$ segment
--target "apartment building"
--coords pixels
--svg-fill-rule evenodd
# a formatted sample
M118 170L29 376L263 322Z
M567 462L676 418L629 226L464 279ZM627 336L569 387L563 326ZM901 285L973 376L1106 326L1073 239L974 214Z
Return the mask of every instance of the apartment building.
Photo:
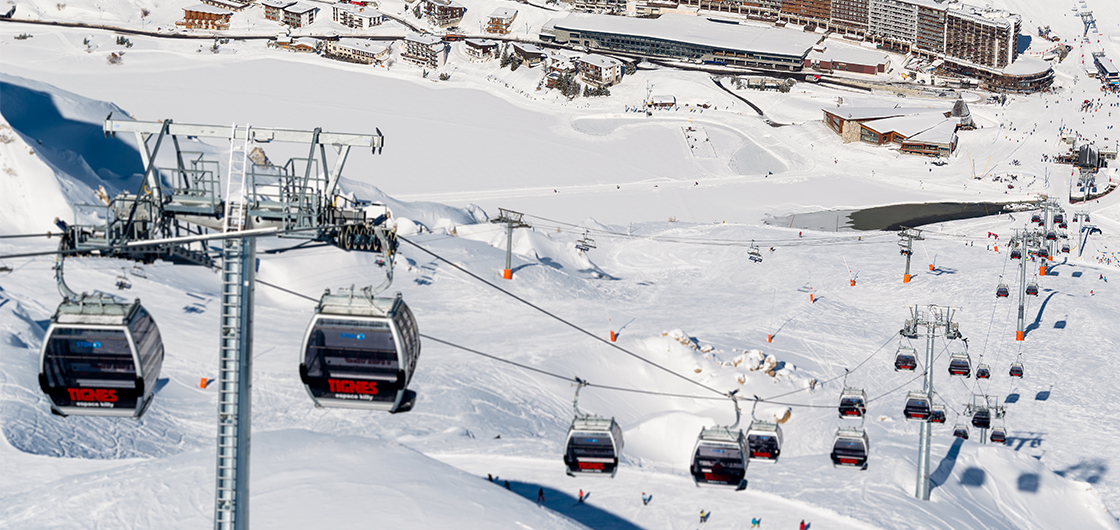
M830 28L836 32L859 36L866 35L868 28L868 15L869 11L868 0L832 0L830 8Z
M404 39L404 44L401 56L403 60L420 66L435 69L443 66L446 62L448 53L446 44L438 37L430 35L409 34Z
M575 0L574 5L575 9L579 11L595 13L622 13L626 11L627 4L626 0Z
M1005 68L1016 59L1016 41L1021 28L1021 16L1003 11L964 4L954 8L949 8L946 13L945 40L945 55L950 59L956 59L991 68Z
M925 2L917 5L916 16L917 14L916 38L914 47L917 55L935 58L940 54L944 53L945 47L946 7L932 2Z
M499 7L492 13L488 17L486 28L486 33L499 34L509 34L511 30L512 25L516 18L518 12L515 8Z
M700 10L732 14L758 20L771 21L778 21L782 5L782 0L744 0L740 1L722 0L680 0L679 5L683 6L694 7Z
M384 17L377 9L350 4L337 4L332 7L333 20L344 26L356 29L366 29L381 25L384 21Z
M916 39L917 31L917 4L904 0L868 0L868 35L872 41L881 44L883 48L904 53L909 53Z
M809 25L827 28L830 21L831 0L782 0L779 14L779 21L800 25Z
M437 26L444 28L456 26L461 22L465 14L466 7L459 3L453 0L426 0L423 8L425 13L430 21Z

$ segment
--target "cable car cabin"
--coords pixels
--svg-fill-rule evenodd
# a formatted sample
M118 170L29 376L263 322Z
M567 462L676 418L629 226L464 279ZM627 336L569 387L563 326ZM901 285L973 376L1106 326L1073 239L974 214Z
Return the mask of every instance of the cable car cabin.
M53 315L41 350L38 377L41 390L48 396L52 412L61 415L118 416L139 419L150 405L164 358L164 348L159 330L154 320L137 299L128 303L119 303L101 295L91 296L83 294L75 301L65 300Z
M991 411L983 406L975 410L971 421L973 426L978 428L985 429L989 428L991 424Z
M1037 296L1039 293L1039 286L1035 283L1031 283L1026 286L1025 291L1027 295Z
M1091 219L1089 214L1084 214L1083 221L1084 222L1091 222Z
M942 424L946 423L946 416L945 409L944 405L932 405L931 415L929 421L932 423L937 423Z
M1007 284L1001 283L997 287L996 293L997 297L1002 298L1009 297L1009 288Z
M420 343L417 325L412 313L399 294L394 298L376 298L367 290L340 289L333 295L328 292L322 297L305 335L299 366L300 379L317 407L329 407L367 409L396 413L412 410L416 393L407 389L420 353Z
M1064 229L1068 228L1068 223L1067 223L1063 221L1059 223L1058 222L1058 227Z
M982 364L978 366L976 374L976 379L990 379L991 375L990 368L987 364Z
M990 437L990 442L998 444L1002 444L1006 443L1007 438L1006 434L1006 430L1002 427L997 427L992 430Z
M1050 231L1046 233L1046 239L1049 240L1056 240L1057 236L1056 232L1052 231Z
M932 411L931 402L928 395L921 392L909 392L906 401L904 408L904 418L908 421L929 421Z
M1061 247L1061 252L1064 253L1070 253L1070 249L1071 249L1070 245L1067 243L1063 243Z
M614 478L617 471L620 456L624 445L621 428L613 419L594 416L575 418L568 432L564 457L566 472L569 476L590 475Z
M1021 251L1018 249L1013 249L1010 254L1010 258L1013 259L1021 259L1022 255Z
M962 352L952 353L948 370L950 375L955 376L969 377L971 373L970 361L968 355Z
M741 430L733 431L726 427L702 428L694 448L690 471L697 486L719 486L732 487L739 491L748 487L745 477L748 461L746 456L748 452L746 441Z
M908 347L901 347L897 353L894 365L896 371L904 370L909 371L915 370L917 365L915 349Z
M967 424L963 423L958 423L954 429L953 435L958 438L965 440L969 440L969 429Z
M830 457L835 467L857 467L862 470L866 470L869 451L869 442L866 432L861 429L847 428L842 428L837 431Z
M777 463L780 455L783 438L781 428L776 422L760 421L752 421L747 431L747 440L750 460L773 463Z
M1042 219L1040 215L1038 214L1032 214L1031 221L1033 223L1037 223L1041 224L1042 223Z
M859 418L863 417L866 411L866 393L862 389L847 387L844 388L839 402L838 411L841 418Z
M1056 223L1065 223L1063 214L1058 213L1053 216L1053 222Z
M1040 248L1036 253L1039 258L1044 259L1048 258L1049 254L1048 250L1044 248Z
M1013 363L1009 370L1009 376L1014 377L1022 378L1024 374L1023 364L1019 363Z

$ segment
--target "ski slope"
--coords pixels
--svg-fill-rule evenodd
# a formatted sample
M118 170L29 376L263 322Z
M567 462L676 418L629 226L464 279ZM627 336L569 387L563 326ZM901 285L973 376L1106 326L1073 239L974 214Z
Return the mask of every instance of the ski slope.
M585 388L581 409L615 417L625 429L623 465L614 481L566 477L559 457L571 414L571 381L545 377L427 339L412 387L420 396L414 411L399 415L313 408L296 374L298 346L314 304L260 285L256 294L252 521L262 529L361 524L392 528L693 528L700 510L712 511L710 528L746 528L755 516L771 527L793 528L803 519L817 528L1117 528L1120 488L1113 451L1120 425L1106 410L1114 400L1120 295L1100 277L1118 269L1096 261L1120 248L1120 200L1113 194L1087 207L1105 234L1092 237L1082 260L1062 255L1027 308L1028 339L1014 342L1015 300L996 300L995 284L1016 277L1016 263L988 248L988 231L1006 239L1027 220L1020 214L935 224L914 251L914 282L901 284L903 262L894 233L819 232L762 225L763 216L916 201L1031 199L1039 192L1065 196L1068 167L1043 163L1037 155L1057 152L1056 130L1093 88L1062 66L1059 96L1019 96L1005 107L970 106L981 129L961 134L962 149L945 168L865 145L843 145L818 119L823 105L895 103L895 98L798 85L791 94L742 93L793 124L773 129L699 73L639 72L605 98L566 103L513 91L486 77L486 65L464 66L449 82L433 83L403 64L384 71L271 51L254 42L228 44L220 54L198 54L194 44L135 38L122 66L104 63L113 36L95 32L98 53L83 52L84 31L34 28L34 39L14 41L22 27L0 26L0 117L8 128L0 148L0 225L4 234L48 231L54 217L69 218L70 204L96 201L95 189L136 189L139 157L131 138L104 139L99 125L109 111L195 123L239 123L358 132L380 128L388 140L383 155L351 154L343 190L390 205L401 234L444 260L404 242L394 284L415 311L422 334L561 375L603 385L698 396L695 400ZM0 528L190 528L208 525L212 514L215 390L197 384L216 375L218 280L211 271L156 262L120 296L139 297L160 325L167 350L161 389L142 421L52 417L36 383L38 347L58 299L48 257L3 260L13 271L0 273L0 462ZM918 427L900 419L905 392L922 386L913 373L894 373L891 362L908 306L931 303L954 306L974 361L993 365L989 382L948 378L943 354L935 368L935 390L950 409L948 424L934 428L932 501L913 499ZM733 422L733 407L684 379L745 396L785 396L756 410L758 417L788 417L781 463L750 465L746 492L694 488L687 474L687 458L701 426ZM262 256L258 278L314 298L322 289L381 281L373 256L320 248ZM867 472L832 468L827 456L837 426L835 403L844 383L867 388L871 460ZM1008 445L959 442L950 434L956 415L974 392L996 395L1007 407ZM104 258L67 261L67 279L77 290L106 290L133 264ZM718 110L656 114L647 120L624 110L644 97L645 81L672 88L679 101L711 102ZM452 262L603 338L619 331L618 346L684 377L672 376L557 322L450 266ZM514 233L514 281L503 281L504 229L486 222L499 206L524 211L535 228ZM705 127L716 157L692 157L681 129L691 123ZM3 239L0 254L53 249L56 241ZM1096 112L1076 127L1084 136L1111 137L1108 118ZM1006 366L1022 352L1028 376L1010 382ZM1009 172L1032 184L1010 190L990 176ZM779 363L773 377L757 369L758 351ZM369 95L356 98L331 94L339 86L358 86ZM573 246L586 232L599 247L582 255ZM751 240L764 249L760 265L744 259ZM221 160L225 145L194 145ZM510 490L485 481L488 473L510 483ZM579 489L592 493L584 505L575 501Z

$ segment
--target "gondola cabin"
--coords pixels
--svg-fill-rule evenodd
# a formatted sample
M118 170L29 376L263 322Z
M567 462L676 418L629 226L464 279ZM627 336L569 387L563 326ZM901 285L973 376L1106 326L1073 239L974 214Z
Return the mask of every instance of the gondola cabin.
M703 428L695 445L691 461L690 472L697 486L733 487L737 491L747 488L745 476L748 462L746 440L741 430L733 431L726 427Z
M1060 214L1055 214L1053 220L1054 223L1063 223L1065 222L1064 217L1064 215L1059 213Z
M976 379L990 379L991 375L990 367L986 364L982 364L978 366L976 374Z
M953 435L958 438L965 440L969 440L969 429L967 423L958 423L954 429Z
M904 418L908 421L928 421L931 415L932 410L930 398L927 394L920 392L909 392L904 407Z
M971 422L974 427L985 429L989 428L991 424L991 412L988 408L980 407L974 411Z
M1015 377L1022 378L1024 374L1023 364L1019 363L1013 363L1009 370L1009 377Z
M1052 231L1050 231L1046 233L1046 239L1049 240L1056 240L1057 236L1056 232Z
M896 371L904 370L909 371L915 370L917 366L916 354L914 349L909 347L904 346L899 348L894 365Z
M160 333L155 321L137 300L122 304L102 295L82 295L75 300L64 301L53 315L41 350L39 368L39 385L50 401L52 412L62 415L114 416L139 419L150 405L164 358L164 349Z
M1002 298L1009 297L1009 293L1010 295L1008 284L1000 283L997 287L996 293L997 297Z
M866 470L869 453L869 442L866 432L861 429L849 428L842 428L837 431L830 457L835 467L856 467Z
M865 391L861 389L849 387L845 387L841 395L838 407L839 416L842 418L859 418L863 417L866 411L866 403L867 399Z
M992 430L990 437L990 442L998 444L1002 444L1006 443L1007 438L1005 429L1001 427L997 427Z
M1070 245L1067 243L1063 243L1061 247L1061 252L1064 253L1070 253L1071 249Z
M617 471L620 457L624 445L621 428L613 419L594 416L575 418L568 432L564 457L566 472L569 476L588 475L614 478Z
M753 461L773 463L777 463L781 452L783 437L780 425L775 422L761 421L752 421L747 432L747 440L749 452L749 459Z
M1025 292L1027 295L1036 296L1039 294L1039 286L1034 283L1026 285Z
M1048 258L1049 257L1049 253L1047 249L1045 248L1040 248L1037 252L1036 254L1039 258L1044 259Z
M932 405L931 415L929 421L932 423L937 423L942 424L946 423L946 416L945 409L944 405Z
M1032 214L1031 218L1031 222L1040 224L1043 222L1041 216L1038 214Z
M1022 252L1018 249L1013 249L1010 254L1010 258L1013 259L1021 259L1022 255Z
M368 409L394 413L410 411L415 401L415 392L407 389L421 351L417 325L412 313L399 294L394 298L376 298L369 290L339 289L336 294L324 293L306 332L299 362L300 379L317 407Z
M1063 221L1063 222L1058 223L1059 228L1065 229L1068 228L1068 223L1067 223Z
M954 376L969 377L971 374L970 360L967 354L962 352L958 352L951 355L950 362L948 370L950 375Z

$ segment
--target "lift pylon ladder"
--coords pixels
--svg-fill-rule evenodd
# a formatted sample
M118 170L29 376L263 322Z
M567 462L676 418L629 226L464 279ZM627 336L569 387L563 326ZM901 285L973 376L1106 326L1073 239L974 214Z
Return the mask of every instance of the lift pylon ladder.
M911 258L913 253L913 241L918 240L925 240L921 235L921 230L909 228L905 228L899 233L900 241L899 240L900 253L906 257L906 262L903 283L909 283L912 277L910 273Z

